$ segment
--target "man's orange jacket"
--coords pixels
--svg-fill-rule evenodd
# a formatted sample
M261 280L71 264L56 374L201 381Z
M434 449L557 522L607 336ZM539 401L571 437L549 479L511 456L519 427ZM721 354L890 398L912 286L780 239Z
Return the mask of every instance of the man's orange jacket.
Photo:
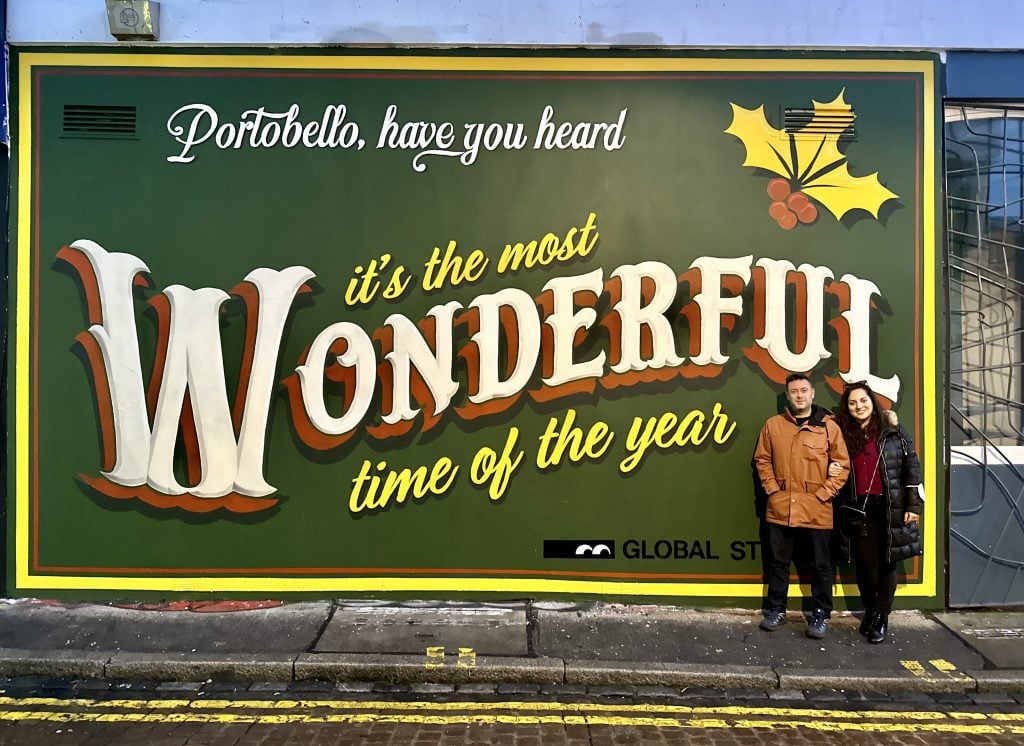
M766 422L760 434L754 456L757 472L768 497L766 521L779 525L830 530L833 526L832 499L847 480L850 464L848 452L839 427L828 410L815 405L807 422L799 426L788 408ZM844 469L838 476L829 477L827 473L829 463L835 461Z

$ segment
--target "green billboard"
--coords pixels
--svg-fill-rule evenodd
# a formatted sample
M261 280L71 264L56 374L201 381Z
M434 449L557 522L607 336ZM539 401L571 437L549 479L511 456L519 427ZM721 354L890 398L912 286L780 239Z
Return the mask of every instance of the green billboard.
M902 604L941 605L944 542L939 365L936 58L927 56L461 52L116 51L79 49L15 50L9 378L9 590L15 594L126 597L156 594L643 597L755 606L763 591L750 459L761 424L777 411L788 372L809 371L820 405L835 406L844 382L867 380L894 406L917 441L926 473L925 555L903 566ZM847 572L836 593L856 593Z

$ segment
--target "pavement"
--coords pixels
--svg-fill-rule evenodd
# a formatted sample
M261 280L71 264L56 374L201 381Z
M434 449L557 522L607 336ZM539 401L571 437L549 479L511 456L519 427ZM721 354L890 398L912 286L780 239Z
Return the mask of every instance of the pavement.
M701 687L789 691L834 690L872 692L1024 693L1024 611L895 612L890 619L890 638L871 646L857 633L858 617L848 613L834 615L824 640L807 639L801 614L791 612L786 624L770 633L759 630L760 612L599 603L518 602L506 603L337 601L309 602L177 602L123 605L68 603L30 599L0 600L0 675L129 681L389 682L395 684L537 684L544 685Z

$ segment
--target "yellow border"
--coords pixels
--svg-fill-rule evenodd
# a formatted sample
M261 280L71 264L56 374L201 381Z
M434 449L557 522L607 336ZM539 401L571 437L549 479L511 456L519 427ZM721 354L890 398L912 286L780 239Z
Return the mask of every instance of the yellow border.
M192 54L19 53L18 111L18 173L15 386L16 390L15 529L15 578L17 590L94 590L216 592L471 592L592 594L622 596L762 597L761 583L711 583L624 582L499 578L364 577L360 578L226 577L207 578L117 577L38 575L29 574L29 424L30 384L29 376L32 171L32 70L40 66L168 68L390 70L421 71L552 72L617 73L742 72L910 73L923 75L922 279L923 323L922 397L924 416L925 489L928 495L937 494L939 457L934 409L936 376L935 361L935 149L934 63L926 60L872 59L643 58L555 57L344 56L295 56ZM934 597L936 592L937 521L928 519L925 525L925 556L922 583L899 587L898 596ZM836 587L836 596L857 595L855 585ZM800 591L794 584L790 590L795 597Z

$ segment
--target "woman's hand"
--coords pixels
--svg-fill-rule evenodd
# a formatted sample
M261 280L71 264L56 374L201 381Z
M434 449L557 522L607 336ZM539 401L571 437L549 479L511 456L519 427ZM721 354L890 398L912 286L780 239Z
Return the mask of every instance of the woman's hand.
M831 462L828 467L828 477L836 477L840 475L843 470L841 466L836 462Z
M916 513L910 512L904 512L904 524L916 523L920 520L920 515Z

